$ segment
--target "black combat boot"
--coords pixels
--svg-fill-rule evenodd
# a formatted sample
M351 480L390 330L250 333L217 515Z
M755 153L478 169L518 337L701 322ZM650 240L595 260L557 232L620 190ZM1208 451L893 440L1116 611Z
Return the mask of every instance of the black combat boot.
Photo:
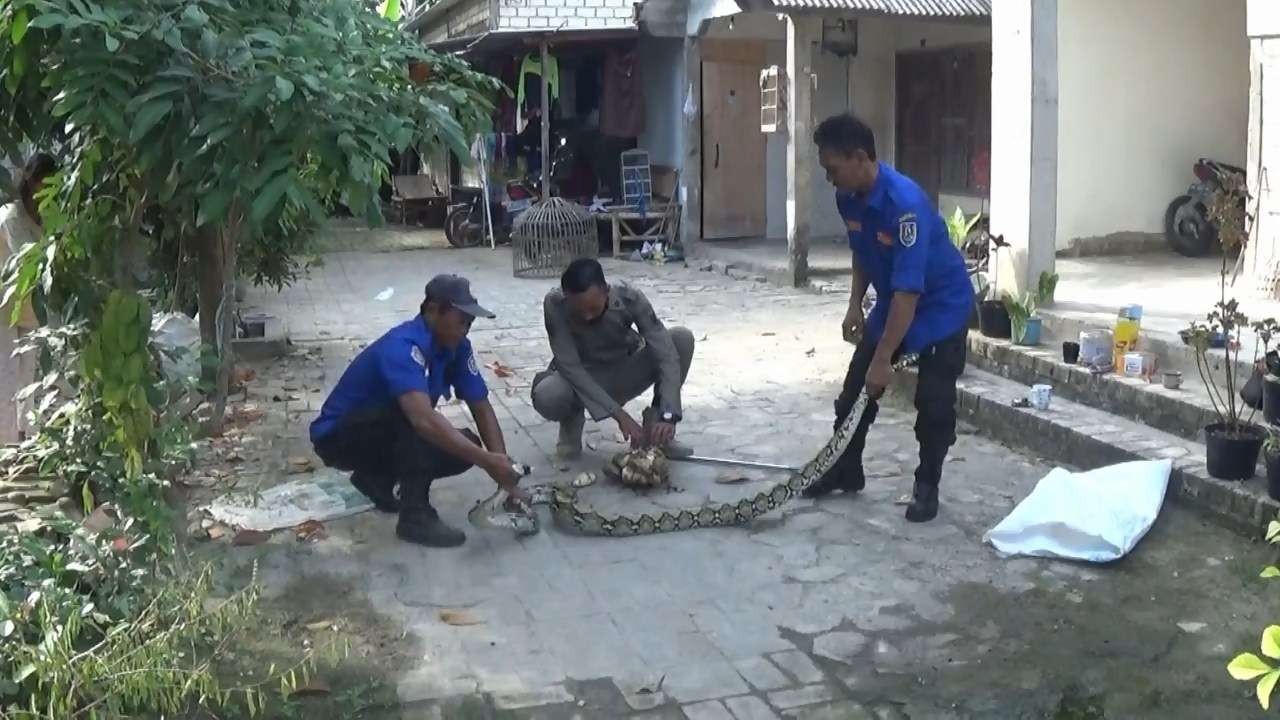
M931 521L937 516L939 505L939 496L938 485L917 481L914 486L913 499L906 511L905 516L909 522L920 523Z
M355 488L372 501L376 509L388 513L395 513L399 511L400 504L394 489L395 485L394 481L386 478L371 476L358 471L352 473L351 482Z
M916 469L912 503L908 506L905 516L908 521L917 523L928 522L937 516L939 504L939 487L942 476L948 446L936 443L921 443L920 462Z
M454 547L462 545L465 541L464 533L449 526L441 520L429 501L429 482L425 481L401 482L401 492L399 518L396 529L397 536L405 541L430 547Z
M860 463L855 463L842 458L825 475L803 490L801 496L807 499L814 499L822 497L834 491L839 490L852 494L861 491L865 486L865 476Z

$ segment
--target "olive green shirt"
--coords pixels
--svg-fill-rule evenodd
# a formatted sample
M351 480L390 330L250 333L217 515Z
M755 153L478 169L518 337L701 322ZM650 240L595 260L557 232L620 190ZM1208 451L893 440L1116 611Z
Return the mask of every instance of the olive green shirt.
M656 360L658 385L664 393L658 400L658 412L681 415L681 368L676 348L669 333L642 292L623 283L610 284L606 310L600 318L588 323L573 317L560 289L549 291L544 302L544 319L553 356L551 365L572 387L593 419L599 421L614 415L621 407L593 376L608 373L611 368L635 353L649 348Z

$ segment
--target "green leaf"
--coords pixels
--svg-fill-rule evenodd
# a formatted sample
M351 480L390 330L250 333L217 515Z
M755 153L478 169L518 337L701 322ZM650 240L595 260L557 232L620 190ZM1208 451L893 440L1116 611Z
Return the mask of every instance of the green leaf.
M235 186L228 185L214 190L199 200L199 210L197 220L197 226L204 226L211 223L220 224L224 221L226 212L232 198Z
M159 98L148 103L140 109L135 119L135 124L130 136L131 142L138 142L160 122L172 109L173 101L168 98Z
M292 173L288 170L276 176L264 186L255 199L251 207L251 220L255 223L261 223L277 206L289 186L293 181Z
M11 36L13 44L17 45L21 43L27 32L30 18L26 7L22 7L16 11L11 29Z
M1280 680L1280 670L1273 670L1265 675L1258 683L1256 690L1259 702L1263 710L1269 710L1271 696L1278 680Z
M1280 659L1280 625L1273 625L1268 627L1263 631L1261 641L1261 651L1268 657L1274 659Z
M1271 521L1268 525L1265 538L1269 542L1274 540L1278 537L1280 537L1280 521Z
M294 92L294 84L286 78L277 76L275 80L277 98L282 102L287 101L291 98Z
M1241 653L1230 662L1227 668L1231 677L1237 680L1251 680L1272 671L1272 665L1251 653Z
M1280 569L1275 566L1267 566L1260 574L1260 578L1271 578L1280 577Z
M105 46L108 51L114 53L120 48L120 41L110 34L106 34L105 39Z
M68 17L58 13L46 12L41 14L29 23L28 28L41 29L48 29L68 22Z

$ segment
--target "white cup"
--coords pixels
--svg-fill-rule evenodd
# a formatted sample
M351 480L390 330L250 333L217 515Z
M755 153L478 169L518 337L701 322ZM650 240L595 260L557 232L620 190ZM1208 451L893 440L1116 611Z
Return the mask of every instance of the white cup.
M1028 393L1028 401L1031 407L1038 410L1044 411L1049 409L1052 393L1052 386L1044 384L1032 385Z

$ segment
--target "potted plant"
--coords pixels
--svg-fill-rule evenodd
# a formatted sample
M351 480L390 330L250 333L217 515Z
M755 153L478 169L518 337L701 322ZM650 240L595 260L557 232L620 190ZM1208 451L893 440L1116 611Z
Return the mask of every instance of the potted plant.
M1039 305L1052 305L1054 302L1054 297L1059 277L1056 273L1052 273L1048 271L1042 271L1039 277L1038 284Z
M1240 334L1251 327L1248 317L1240 310L1237 300L1225 297L1228 274L1227 260L1233 249L1241 249L1247 237L1245 203L1240 200L1246 196L1243 180L1228 176L1209 201L1209 216L1217 228L1223 248L1219 277L1220 297L1203 322L1194 322L1187 328L1186 337L1193 350L1196 365L1218 420L1205 427L1207 470L1212 477L1228 480L1245 480L1254 476L1258 459L1265 437L1264 431L1253 422L1254 410L1238 397L1236 370L1241 346ZM1208 356L1215 336L1224 338L1225 362L1215 363ZM1264 320L1260 325L1269 330L1270 326Z
M987 298L984 292L984 298L979 303L978 309L979 315L979 329L983 336L996 339L1010 339L1012 332L1010 316L1005 304L1002 299ZM990 264L995 268L992 273L998 273L998 251L1008 245L1001 236L991 236L992 248L990 258ZM993 281L992 285L997 284Z
M1015 344L1032 346L1039 344L1041 332L1041 319L1036 313L1039 299L1038 294L1029 291L1018 295L1006 293L1002 299L1010 320L1011 330L1011 338Z
M1280 432L1273 428L1268 430L1263 447L1263 456L1266 470L1267 488L1268 494L1272 499L1280 500Z
M949 236L954 246L959 249L963 249L968 235L981 219L980 213L974 215L970 218L966 218L964 213L959 206L956 206L952 215L944 219Z

